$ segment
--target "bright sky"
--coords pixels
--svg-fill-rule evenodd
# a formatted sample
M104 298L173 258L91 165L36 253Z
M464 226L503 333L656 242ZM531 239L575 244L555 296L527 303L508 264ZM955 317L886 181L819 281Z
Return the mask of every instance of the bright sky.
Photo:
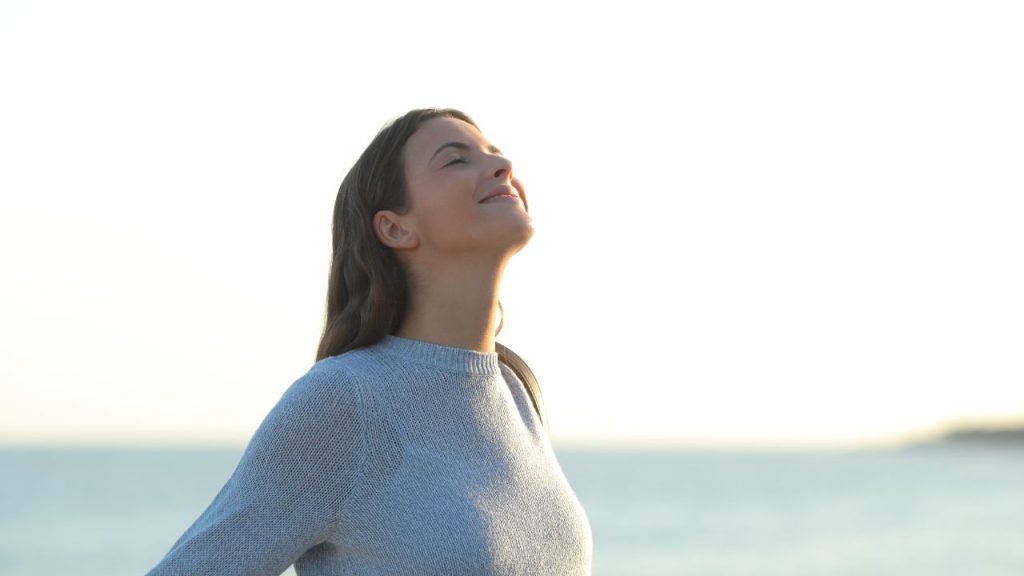
M451 106L466 110L513 161L529 192L537 233L506 274L502 297L507 315L502 340L530 360L545 389L556 444L851 445L876 442L962 418L1010 418L1024 415L1024 13L1016 2L580 2L531 6L476 2L350 3L5 1L0 7L0 441L245 442L280 394L311 365L321 328L334 197L343 175L384 122L414 107Z

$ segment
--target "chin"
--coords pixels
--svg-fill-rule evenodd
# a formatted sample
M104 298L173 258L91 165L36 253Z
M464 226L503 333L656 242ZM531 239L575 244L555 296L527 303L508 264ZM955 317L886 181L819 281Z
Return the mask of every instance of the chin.
M528 220L521 228L511 243L512 253L515 253L519 251L528 244L535 231L533 225L532 220Z
M492 221L476 231L472 238L465 239L468 245L478 248L487 253L492 253L514 254L523 248L534 235L534 226L531 217L523 211L516 216L511 216Z

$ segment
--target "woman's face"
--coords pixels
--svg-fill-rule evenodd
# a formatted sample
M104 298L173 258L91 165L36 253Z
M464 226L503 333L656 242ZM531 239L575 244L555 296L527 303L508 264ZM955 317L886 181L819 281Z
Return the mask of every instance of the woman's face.
M511 162L472 125L453 118L435 118L425 122L409 139L404 148L404 167L409 209L402 217L404 224L414 231L419 247L436 254L505 253L517 251L525 245L533 234L532 220L527 212L526 196L522 185L513 175Z

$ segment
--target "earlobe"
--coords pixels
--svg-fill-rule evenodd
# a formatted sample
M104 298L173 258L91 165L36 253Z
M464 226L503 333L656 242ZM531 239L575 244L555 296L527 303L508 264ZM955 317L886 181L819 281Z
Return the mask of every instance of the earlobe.
M413 231L406 227L401 220L400 216L394 212L389 210L382 210L375 214L373 223L374 227L374 231L380 241L385 245L394 249L410 249L418 246L418 240Z

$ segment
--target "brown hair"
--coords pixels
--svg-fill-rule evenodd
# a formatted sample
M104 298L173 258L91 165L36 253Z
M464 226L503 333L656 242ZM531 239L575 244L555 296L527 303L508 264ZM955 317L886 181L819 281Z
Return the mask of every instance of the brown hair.
M333 215L333 253L329 276L325 325L316 356L317 360L376 343L399 328L404 319L408 303L409 285L407 274L394 252L379 241L373 229L374 215L381 210L392 210L403 214L408 208L403 153L405 144L424 122L436 118L454 118L477 127L467 115L455 109L415 109L394 120L381 129L344 178L337 195Z

